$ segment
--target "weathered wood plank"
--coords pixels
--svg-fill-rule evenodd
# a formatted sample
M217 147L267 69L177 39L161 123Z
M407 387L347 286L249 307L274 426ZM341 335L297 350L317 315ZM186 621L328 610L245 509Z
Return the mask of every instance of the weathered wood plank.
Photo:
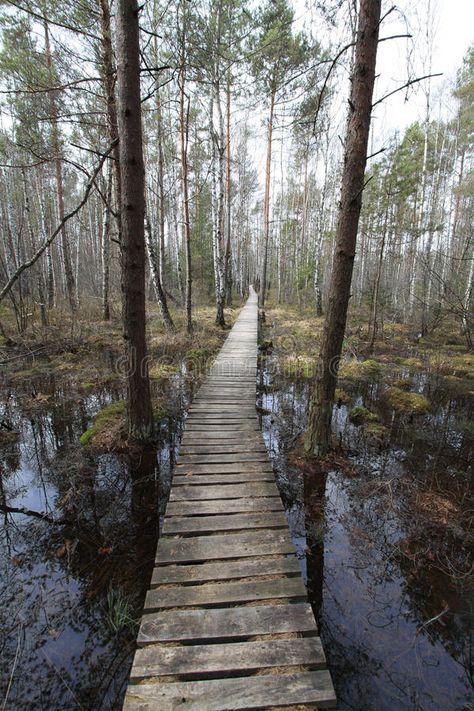
M182 444L180 451L180 456L200 454L226 454L257 453L267 455L267 450L264 444L250 441L243 443L210 443L204 440L200 443L191 443Z
M229 561L182 565L165 565L154 568L151 583L152 587L161 584L191 584L199 582L209 582L213 581L251 578L270 575L301 575L300 565L295 555L289 556L279 556L258 558L254 557Z
M135 681L149 677L169 676L173 675L188 676L211 674L234 674L238 672L253 672L274 667L287 667L304 665L314 669L323 668L325 664L325 656L319 637L308 638L266 640L217 645L189 645L185 646L151 645L137 650L130 678Z
M281 499L279 495L271 497L231 499L214 500L206 501L183 501L169 502L166 511L166 516L191 516L208 515L224 513L254 512L265 511L283 511Z
M213 442L218 445L222 443L222 441L231 443L240 442L245 438L246 441L260 443L262 442L262 434L258 431L245 433L245 436L239 431L223 431L219 428L210 428L205 430L205 434L201 431L186 430L183 435L181 441L181 445L183 446L188 443Z
M227 473L206 475L208 474L191 473L184 476L176 475L173 478L173 486L188 485L199 485L237 484L245 482L260 481L275 482L275 475L271 472L244 472L236 474L231 474Z
M300 577L284 577L271 580L228 582L216 584L212 583L192 586L160 587L148 591L144 605L144 611L149 612L169 608L192 607L213 607L217 605L277 599L282 599L303 601L307 600L307 592Z
M210 474L239 473L244 472L248 473L257 472L274 472L267 458L265 462L256 462L242 461L231 463L212 463L208 464L184 463L180 463L175 466L175 475L180 475L184 476L190 474Z
M262 605L228 608L162 611L144 615L138 637L138 644L143 645L157 642L198 641L233 639L237 640L256 635L267 635L288 633L317 634L317 629L311 607L308 603L294 603L277 605Z
M179 458L179 463L184 464L201 464L203 465L213 463L228 463L249 462L253 461L258 462L264 462L268 461L268 456L266 452L243 452L232 454L228 454L224 453L220 454L205 454L199 455L185 454Z
M245 496L262 497L277 495L278 491L274 482L245 482L241 484L203 485L182 485L178 487L173 487L170 496L170 501L183 501L232 499L241 498Z
M236 711L266 709L273 707L298 706L302 704L313 704L321 708L334 708L336 701L329 671L322 670L310 672L287 674L271 674L259 676L173 683L174 684L138 684L129 686L124 705L125 711L144 709L148 711L176 711L177 708L195 711Z
M246 557L253 555L265 555L294 553L294 547L287 530L264 529L242 533L231 533L224 535L197 536L190 538L161 537L158 546L156 560L157 564L164 563L187 562Z
M283 512L276 512L264 513L260 512L258 513L228 514L209 516L187 516L182 518L172 517L168 517L165 521L163 527L163 534L168 535L174 535L179 533L200 532L206 533L217 532L227 530L248 530L258 528L285 528L287 525L287 519Z
M223 432L234 432L253 433L260 432L260 426L257 418L248 421L244 420L230 423L221 421L216 422L199 420L199 418L193 418L192 420L188 420L186 424L186 432L210 432L214 431Z

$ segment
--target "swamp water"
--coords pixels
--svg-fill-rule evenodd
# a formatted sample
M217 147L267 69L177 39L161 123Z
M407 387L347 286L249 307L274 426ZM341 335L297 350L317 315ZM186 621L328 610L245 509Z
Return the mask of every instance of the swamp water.
M310 388L308 380L286 376L279 371L277 357L263 357L260 369L259 404L267 414L261 419L264 437L273 462L290 527L321 634L342 711L466 711L474 708L472 627L474 608L472 554L473 539L465 525L472 522L472 471L474 446L473 433L466 424L473 421L473 394L450 393L439 378L411 372L393 373L411 381L412 390L426 396L431 403L430 414L401 418L386 404L380 382L343 384L352 402L334 407L333 424L341 448L326 476L309 471L291 453L305 427ZM378 416L378 437L368 436L365 428L351 423L350 410L357 406L366 408Z
M460 509L467 501L473 442L465 423L473 419L472 397L454 396L432 377L407 373L432 404L431 413L411 420L398 417L384 403L377 383L347 387L353 402L334 409L335 424L345 454L323 481L301 471L289 455L305 426L309 382L282 376L271 357L259 367L259 404L271 413L262 417L263 433L276 470L278 482L343 711L458 711L471 709L472 655L472 589L469 585L469 549ZM157 511L162 513L168 497L174 457L195 381L184 372L171 378L164 394L173 414L162 422L158 448L143 455L90 454L76 445L96 412L124 395L120 387L110 385L86 393L50 375L3 387L0 420L21 436L1 445L1 504L44 513L46 520L18 513L0 514L0 707L4 709L85 710L120 709L134 649L136 626L153 563L158 533ZM349 409L360 404L377 413L386 430L382 440L371 438L349 420Z
M157 448L144 453L94 455L77 443L98 410L125 396L121 386L102 387L89 394L82 392L80 383L64 385L53 376L36 378L3 387L0 408L2 427L21 435L9 442L5 434L0 449L0 502L10 507L28 509L30 514L0 512L0 704L2 710L44 709L48 711L120 709L134 650L137 626L154 559L158 533L157 511L163 513L169 493L172 467L186 408L192 396L193 380L184 370L160 390L173 414L162 421ZM32 516L31 512L42 512L44 519Z

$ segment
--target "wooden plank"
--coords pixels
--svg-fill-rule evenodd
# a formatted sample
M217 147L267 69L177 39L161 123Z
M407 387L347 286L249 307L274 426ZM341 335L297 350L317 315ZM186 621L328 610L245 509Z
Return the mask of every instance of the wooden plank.
M209 533L227 530L248 530L258 528L286 528L287 524L287 519L283 512L274 512L260 513L229 514L210 516L189 516L181 518L173 517L166 518L163 527L163 534L170 535L181 533L198 532Z
M187 418L195 422L199 421L208 424L214 423L231 425L243 423L255 425L258 425L258 417L255 412L252 415L248 414L237 414L218 412L213 413L205 412L190 412Z
M287 530L262 529L262 530L240 533L234 533L184 538L162 537L159 542L157 550L156 563L192 562L263 555L284 554L294 553L294 547Z
M138 637L139 646L151 643L185 641L204 642L208 640L242 639L252 636L291 633L311 634L316 636L317 630L311 607L308 603L293 603L295 604L263 605L229 608L178 610L144 614Z
M177 708L195 711L238 711L288 707L304 704L313 704L321 708L335 708L336 701L330 675L327 670L278 675L272 674L257 676L173 683L169 684L141 684L131 685L128 689L123 707L125 711L134 711L140 709L148 711L176 711Z
M182 447L185 443L214 442L219 445L223 441L233 443L242 441L244 437L246 441L261 443L262 441L262 434L258 431L245 433L245 435L238 431L223 431L219 428L214 428L204 432L206 433L204 435L202 431L193 431L185 430L182 437L181 442Z
M148 591L146 597L143 611L148 612L169 608L193 607L210 608L220 605L278 599L305 601L307 597L306 589L300 577L283 577L270 580L229 582L223 583L211 583L191 586L159 587Z
M265 462L253 462L243 461L231 463L191 464L180 463L175 466L175 475L202 474L210 474L237 473L244 472L248 473L255 472L274 472L267 458Z
M197 417L193 417L193 420L186 420L186 432L210 432L214 431L225 432L229 431L234 432L255 433L261 431L258 419L238 421L230 423L226 421L219 421L216 423L208 421L204 421Z
M169 502L166 511L166 516L191 516L246 512L273 511L283 511L280 495L277 495L272 497L232 499L228 499L209 501L183 501Z
M240 443L222 442L217 444L204 440L200 443L182 443L180 450L180 456L199 454L236 454L245 452L250 453L259 453L267 455L267 450L264 444L256 442L250 441L244 443Z
M300 565L295 555L285 557L279 556L259 558L253 557L231 561L215 562L185 565L167 565L154 568L151 583L152 587L161 584L191 584L199 582L209 582L213 581L251 578L270 575L301 575Z
M275 475L271 472L243 472L236 474L213 474L209 475L196 473L191 473L184 476L176 475L173 478L173 486L188 485L200 485L235 484L254 481L262 481L275 482Z
M179 460L179 464L199 464L204 465L214 463L238 463L255 461L253 462L268 462L268 456L266 451L264 452L244 452L232 454L228 454L224 453L220 454L204 454L188 455L184 454Z
M274 482L255 482L245 482L241 484L203 485L184 485L171 489L170 501L219 500L241 498L245 496L262 497L277 495L278 491Z
M266 640L217 645L189 645L185 646L151 645L137 650L130 678L135 681L151 677L178 675L183 677L210 674L235 674L239 672L249 673L273 667L287 667L304 665L314 669L324 668L325 664L325 656L319 637L307 638Z

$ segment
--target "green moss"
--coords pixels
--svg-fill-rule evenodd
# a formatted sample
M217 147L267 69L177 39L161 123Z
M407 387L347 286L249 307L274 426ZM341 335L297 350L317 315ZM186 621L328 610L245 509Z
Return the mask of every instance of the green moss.
M385 393L385 397L393 409L400 413L417 415L422 414L426 414L430 408L430 402L422 395L417 393L409 392L399 389L401 388L391 387Z
M163 363L158 363L149 370L149 374L150 378L155 380L164 379L170 378L171 376L176 375L179 371L179 366L175 365Z
M85 446L98 434L102 432L110 425L112 421L123 418L126 413L126 403L123 399L112 403L100 411L94 418L93 425L89 428L81 435L80 440L81 445Z
M335 393L334 400L339 403L346 404L350 403L352 401L352 397L344 390L341 388L336 388Z
M170 416L170 411L162 402L158 402L153 404L153 416L154 420L158 422L166 417Z
M209 356L213 352L209 347L196 347L192 348L186 352L185 357L186 361L198 361Z
M411 387L412 386L412 382L410 379L406 378L395 378L388 381L391 386L404 390L408 391Z
M339 369L339 377L344 380L359 381L368 381L377 379L381 372L381 364L371 358L363 361L354 360L342 362Z
M388 433L388 429L383 425L379 423L375 422L370 422L364 427L364 431L366 435L375 439L380 440L384 439Z
M356 406L350 411L348 416L350 421L357 426L363 425L369 422L373 422L378 420L378 416L373 413L363 406Z
M395 357L394 362L398 364L409 368L410 369L417 369L423 367L423 363L419 358L411 357L406 358L404 357Z
M470 379L474 379L474 354L467 354L461 355L457 355L450 357L449 361L450 367L454 375L464 377Z

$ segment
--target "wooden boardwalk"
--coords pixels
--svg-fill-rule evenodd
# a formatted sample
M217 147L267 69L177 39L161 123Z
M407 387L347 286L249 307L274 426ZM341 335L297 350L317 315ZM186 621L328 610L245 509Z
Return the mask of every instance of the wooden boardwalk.
M257 355L257 297L253 290L189 411L165 519L157 550L156 563L145 604L124 710L166 711L180 709L199 711L293 708L304 709L335 708L336 698L310 605L306 601L306 593L275 480L262 437L255 408Z

